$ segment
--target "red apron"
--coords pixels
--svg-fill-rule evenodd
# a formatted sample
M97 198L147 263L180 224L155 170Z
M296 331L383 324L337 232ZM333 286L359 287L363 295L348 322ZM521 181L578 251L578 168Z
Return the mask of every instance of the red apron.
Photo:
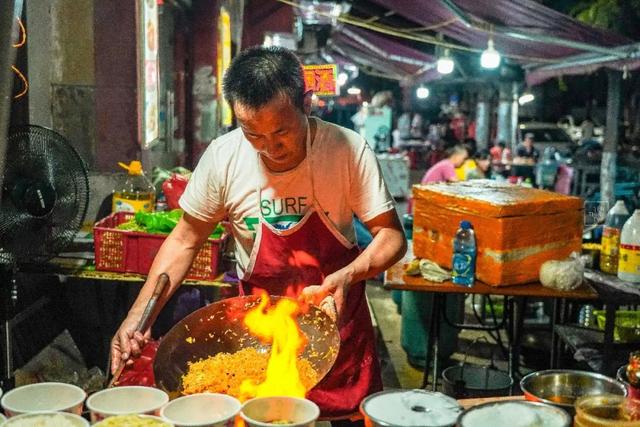
M241 293L252 294L258 289L264 289L270 294L296 297L306 285L320 285L325 277L352 262L360 254L357 246L348 241L332 223L318 204L313 191L310 138L307 134L307 168L311 183L313 204L299 223L286 230L277 230L264 219L259 208L260 225L252 249L249 263L241 281ZM351 286L347 298L346 305L339 322L341 345L335 364L330 371L318 385L308 392L307 397L319 405L323 417L341 417L357 412L361 399L372 393L382 390L381 374L376 352L374 332L365 295L365 282L359 282ZM261 191L258 187L257 194L259 203Z

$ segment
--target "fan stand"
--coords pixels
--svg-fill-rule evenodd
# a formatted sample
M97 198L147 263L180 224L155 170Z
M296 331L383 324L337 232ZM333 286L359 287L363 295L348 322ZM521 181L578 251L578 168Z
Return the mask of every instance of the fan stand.
M2 355L2 365L3 369L0 378L0 388L5 391L13 388L14 383L13 370L13 351L11 325L17 295L17 291L14 270L14 266L0 263L0 292L2 303L0 314L0 320L2 323L2 346L3 350Z

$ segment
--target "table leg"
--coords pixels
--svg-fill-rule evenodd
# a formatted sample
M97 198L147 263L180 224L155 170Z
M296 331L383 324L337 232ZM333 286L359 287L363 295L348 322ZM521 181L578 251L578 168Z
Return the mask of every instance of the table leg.
M612 361L614 336L615 316L617 306L616 304L608 303L605 310L605 321L603 358L600 373L607 375L613 374L613 371L609 372L610 365Z
M512 302L510 333L509 359L508 363L509 375L515 383L519 370L519 363L522 327L524 319L524 309L526 302L526 298L522 297L513 297Z
M432 338L433 342L433 360L432 391L437 391L437 386L439 358L439 347L440 321L440 312L446 309L445 303L446 301L446 295L435 294L433 307L435 320L434 325Z
M436 301L435 294L431 294L432 298L432 309L429 315L429 319L428 328L426 332L425 341L425 365L423 373L422 389L426 389L428 385L428 379L431 362L433 342L432 343L433 333L435 328L436 316Z
M555 330L555 325L564 323L563 320L564 305L565 301L563 298L555 298L553 301L553 311L551 329L551 345L550 368L555 369L559 365L560 351L560 345L558 337Z

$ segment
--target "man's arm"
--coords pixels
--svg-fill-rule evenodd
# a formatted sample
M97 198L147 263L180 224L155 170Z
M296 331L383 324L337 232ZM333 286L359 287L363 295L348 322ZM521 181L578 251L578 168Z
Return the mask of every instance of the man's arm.
M327 276L320 287L309 291L314 294L311 299L318 305L328 294L333 294L336 303L336 307L339 315L343 310L349 288L354 283L371 278L382 272L400 260L405 253L407 248L405 235L395 210L391 209L364 223L374 237L372 241L362 253L352 262L343 268Z
M131 355L138 356L142 346L150 336L150 328L161 309L183 280L200 248L212 231L218 221L212 222L202 221L185 213L174 229L168 236L158 252L149 271L146 281L112 341L111 350L112 371L116 369L121 360L127 360ZM160 273L166 273L171 280L159 298L150 319L148 329L142 333L133 333L152 294Z

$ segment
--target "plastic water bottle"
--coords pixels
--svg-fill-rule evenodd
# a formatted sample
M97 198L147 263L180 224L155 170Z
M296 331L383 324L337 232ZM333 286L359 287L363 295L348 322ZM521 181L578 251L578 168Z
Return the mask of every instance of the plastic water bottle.
M475 277L476 247L475 234L469 221L462 220L460 226L456 233L453 244L454 249L452 263L453 267L452 276L452 281L457 284L469 287L473 286Z
M620 236L622 227L629 217L629 213L623 201L619 199L614 206L608 213L605 221L601 243L600 266L600 270L606 273L612 274L616 274L618 270L618 263L620 244Z

